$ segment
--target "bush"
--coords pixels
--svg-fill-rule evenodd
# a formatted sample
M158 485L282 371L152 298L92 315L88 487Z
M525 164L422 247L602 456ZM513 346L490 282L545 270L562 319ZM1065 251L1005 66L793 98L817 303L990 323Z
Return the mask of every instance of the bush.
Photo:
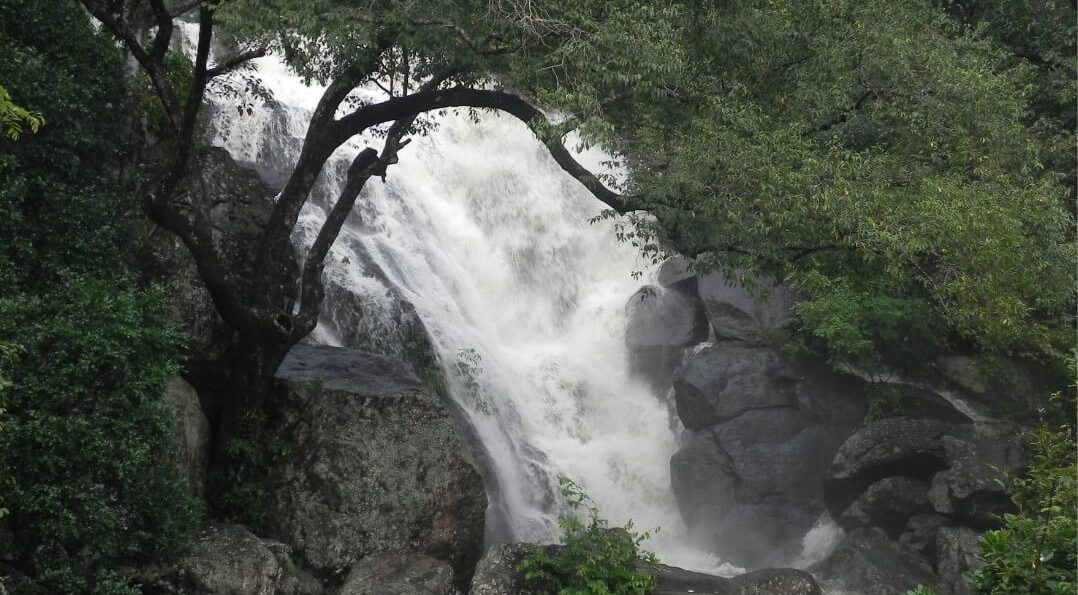
M1076 592L1076 576L1078 541L1076 514L1078 510L1078 467L1073 430L1065 425L1057 430L1042 428L1028 434L1031 451L1031 464L1027 477L1015 481L1015 503L1019 512L1004 515L1003 528L985 533L981 540L983 568L969 577L978 594L1021 594L1070 595Z
M560 478L564 498L572 509L587 514L584 521L572 517L560 519L563 532L560 546L550 553L540 549L523 560L517 568L525 577L542 585L540 593L555 593L559 595L645 595L654 587L654 576L640 569L641 563L646 567L658 563L653 554L641 551L640 544L651 535L634 533L631 522L623 528L610 528L607 521L599 517L599 510L578 485L566 478Z
M42 296L22 296L0 300L0 336L11 338L21 349L2 374L12 383L6 394L7 408L0 437L0 475L9 478L3 498L9 513L0 523L0 533L7 533L11 540L0 540L0 558L10 560L45 593L122 592L101 589L120 580L107 571L119 565L166 558L181 552L200 509L187 494L174 469L162 462L171 443L174 421L169 403L162 398L166 382L177 373L176 358L178 335L168 326L165 296L159 291L135 289L129 280L71 277Z

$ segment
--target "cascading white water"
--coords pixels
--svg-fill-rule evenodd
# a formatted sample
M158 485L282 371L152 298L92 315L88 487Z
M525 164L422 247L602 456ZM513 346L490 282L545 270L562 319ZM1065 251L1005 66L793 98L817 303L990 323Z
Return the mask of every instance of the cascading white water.
M619 525L632 519L638 531L662 528L647 544L665 562L697 570L724 571L713 557L691 547L670 486L669 461L678 445L668 406L630 373L624 339L626 299L641 285L631 274L646 268L633 247L617 242L608 224L588 222L603 206L558 167L523 124L509 117L484 113L476 124L467 115L447 113L437 116L438 129L403 149L386 182L369 182L328 261L326 281L357 295L375 318L393 300L383 282L371 276L370 265L378 267L399 298L410 302L426 327L449 380L451 394L481 442L498 521L497 539L546 542L557 538L558 476L574 479L596 501L604 517ZM212 142L227 149L239 161L257 165L270 178L287 173L295 162L311 111L322 90L306 86L273 56L257 61L257 72L278 103L239 117L226 99L216 97ZM341 148L328 163L316 198L304 209L295 238L300 245L310 244L354 154L365 145L381 149L380 139L362 137ZM322 324L313 337L321 342L339 343L339 331ZM344 307L328 297L326 312ZM374 88L360 91L376 99Z

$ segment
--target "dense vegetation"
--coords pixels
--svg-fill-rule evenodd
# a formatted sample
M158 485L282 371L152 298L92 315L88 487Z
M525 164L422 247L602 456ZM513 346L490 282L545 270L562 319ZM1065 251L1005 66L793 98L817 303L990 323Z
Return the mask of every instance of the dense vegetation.
M132 265L144 209L151 219L183 238L223 318L241 336L218 433L228 439L244 414L257 415L271 374L288 348L314 328L322 299L322 261L365 184L391 167L410 136L431 130L438 109L501 110L530 124L557 162L617 214L622 236L656 259L671 251L694 255L702 269L718 269L747 281L764 274L790 283L803 297L797 312L804 338L839 362L871 366L889 357L910 362L950 349L1063 363L1074 347L1075 278L1075 7L1065 0L814 0L808 1L446 0L237 0L222 2L0 0L0 467L0 560L45 592L124 592L117 565L178 553L197 510L163 461L172 422L159 394L178 369L178 335L169 327L165 296L140 280ZM197 131L205 91L212 85L262 99L236 72L269 49L281 51L299 74L330 87L312 118L304 152L258 245L249 246L256 262L250 279L232 273L218 253L207 221L213 198L198 194ZM989 568L976 579L988 592L1030 568L1067 587L1058 570L1074 564L1060 545L1034 552L1043 562L1030 564L1030 543L1074 539L1057 486L1060 448L1046 446L1018 496L1021 513L985 540ZM303 265L300 309L272 289L291 247L288 240L316 176L334 149L367 129L382 132L384 144L359 153L335 208ZM617 579L640 591L647 586L634 570L637 536L607 532L591 510L591 520L567 526L566 557L536 561L529 569L554 581ZM625 176L596 175L584 169L562 145L570 130L613 155ZM203 41L194 60L170 51L173 17L197 17ZM154 151L137 151L130 113L140 113L159 144ZM209 40L216 27L234 37L233 54L210 62ZM350 90L368 83L384 87L384 100L366 104L349 99ZM124 54L140 67L137 99L128 98ZM610 546L615 558L592 566L591 551ZM95 14L112 37L96 33L82 8Z
M140 223L125 177L126 110L124 60L109 39L96 33L76 4L59 0L1 0L0 5L0 76L22 122L22 135L7 133L0 141L0 332L4 344L0 391L0 574L23 575L9 586L21 593L136 593L116 571L118 565L175 555L187 538L198 511L171 467L163 463L173 432L173 410L162 398L164 383L178 372L179 336L170 324L167 295L141 284L131 266Z

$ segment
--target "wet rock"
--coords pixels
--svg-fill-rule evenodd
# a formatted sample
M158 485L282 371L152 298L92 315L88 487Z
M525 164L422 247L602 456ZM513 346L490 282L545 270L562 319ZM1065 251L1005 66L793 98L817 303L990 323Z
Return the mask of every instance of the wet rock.
M531 595L540 592L542 586L528 582L517 569L525 557L535 552L538 545L514 543L492 546L485 554L476 566L469 595ZM547 546L550 553L554 551L552 547Z
M728 420L752 409L791 406L795 400L792 381L782 376L779 359L772 349L748 347L738 342L725 341L705 348L689 357L675 372L673 383L678 414L687 429L700 429Z
M881 528L861 528L849 533L828 558L808 568L809 572L819 581L834 590L860 594L885 595L901 595L921 584L938 590L936 576L930 562L915 551L898 542L890 540Z
M453 594L453 570L444 562L421 554L402 552L390 552L369 556L361 560L353 566L337 595L449 595Z
M832 516L838 519L850 504L870 485L880 479L893 476L911 477L927 481L938 471L947 466L942 439L945 434L961 434L965 432L961 427L936 420L908 418L903 417L881 420L856 432L843 443L830 466L830 478L824 482L824 496Z
M309 566L322 573L336 573L371 554L408 548L448 562L464 578L478 559L483 537L486 500L483 482L473 465L448 403L420 384L410 367L399 360L331 347L295 346L277 372L279 391L271 414L273 435L289 448L269 470L267 524L288 543Z
M169 452L169 456L179 469L191 495L200 497L204 494L207 470L209 466L211 437L210 424L201 407L198 394L193 387L181 378L177 377L170 382L166 390L166 397L172 404L176 421L172 446Z
M697 433L671 460L672 485L682 513L696 538L733 563L750 567L784 563L798 553L802 537L823 511L821 480L834 453L847 433L842 428L814 425L793 407L749 411L730 421Z
M690 270L690 260L680 255L676 255L668 259L661 264L656 274L656 283L660 286L666 288L687 289L696 292L696 276L694 272ZM691 287L686 286L691 283Z
M628 321L626 329L626 343L629 349L633 370L657 384L668 383L672 371L679 361L684 348L694 345L706 339L708 333L707 318L700 302L678 292L649 285L641 288L629 300L626 306Z
M843 528L849 530L857 527L874 526L883 528L892 536L897 537L906 526L908 521L914 514L928 512L931 508L927 494L929 487L926 482L908 477L888 477L873 483L849 506L838 521Z
M698 294L706 309L708 318L714 330L716 337L740 340L750 343L765 343L775 338L776 333L792 320L792 307L795 301L788 288L765 281L759 281L755 290L748 290L716 272L700 277L698 283Z
M1012 511L1013 478L1021 476L1025 467L1025 448L1020 438L977 437L967 440L945 435L943 442L948 468L941 480L946 480L946 493L954 513L969 522L982 526L994 526L996 515Z

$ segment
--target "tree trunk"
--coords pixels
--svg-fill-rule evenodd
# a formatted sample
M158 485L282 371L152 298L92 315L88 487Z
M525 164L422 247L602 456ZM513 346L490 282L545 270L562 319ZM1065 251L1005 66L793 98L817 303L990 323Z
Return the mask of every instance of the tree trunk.
M274 374L293 344L278 337L262 337L241 333L234 353L231 374L226 391L221 398L214 448L214 466L227 460L226 448L230 440L236 438L246 415L259 413L274 389Z

